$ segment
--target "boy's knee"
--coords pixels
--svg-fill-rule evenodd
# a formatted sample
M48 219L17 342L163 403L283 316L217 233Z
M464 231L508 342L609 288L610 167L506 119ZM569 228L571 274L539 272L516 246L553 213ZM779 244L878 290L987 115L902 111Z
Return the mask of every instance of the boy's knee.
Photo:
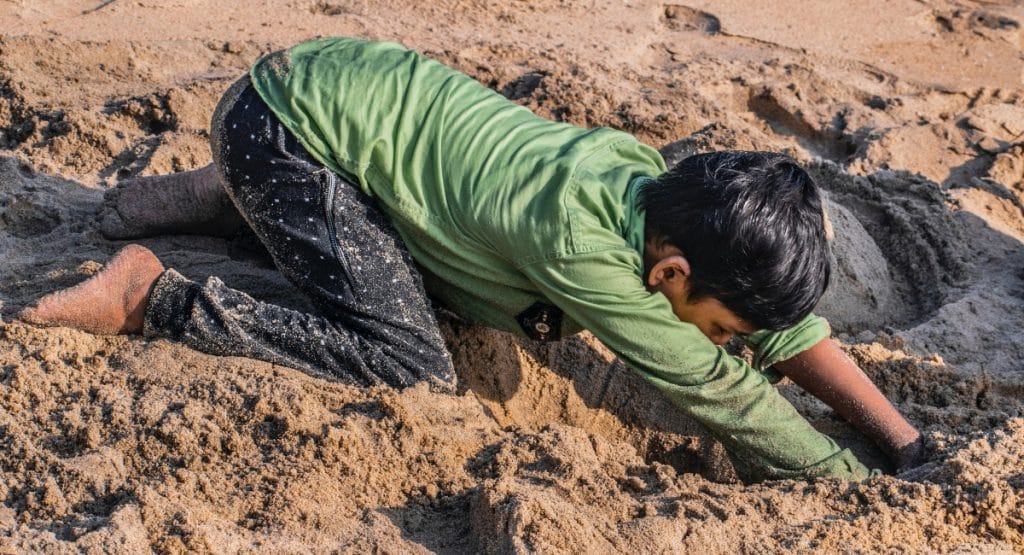
M225 121L229 113L238 101L245 90L251 86L251 81L248 74L244 74L229 87L221 97L212 114L210 124L210 146L214 164L220 175L224 176L223 150L227 137Z
M438 348L430 349L429 352L417 353L420 358L421 364L417 381L427 381L430 385L431 390L446 393L454 393L457 383L457 379L450 353L442 345Z
M432 376L427 379L428 385L431 391L436 393L451 394L455 394L457 390L457 378L453 369L446 374Z

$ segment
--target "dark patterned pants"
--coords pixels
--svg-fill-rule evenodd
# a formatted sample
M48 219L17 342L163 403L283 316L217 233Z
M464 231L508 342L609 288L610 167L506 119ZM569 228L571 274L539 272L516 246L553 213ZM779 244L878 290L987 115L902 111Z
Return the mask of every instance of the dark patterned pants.
M230 88L217 107L211 127L211 143L215 164L229 197L270 254L277 268L315 303L318 313L310 314L258 301L212 277L199 285L168 269L156 282L145 317L145 334L175 339L205 353L250 357L365 386L382 383L401 388L425 380L441 391L454 389L454 372L419 275L403 243L375 203L357 187L316 161L280 123L245 77Z

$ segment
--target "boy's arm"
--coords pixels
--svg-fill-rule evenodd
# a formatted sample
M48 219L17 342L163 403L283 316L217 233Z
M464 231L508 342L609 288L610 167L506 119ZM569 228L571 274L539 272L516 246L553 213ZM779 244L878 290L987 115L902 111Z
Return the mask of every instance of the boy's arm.
M587 328L635 370L663 392L679 408L709 429L725 446L740 476L746 481L827 476L860 479L868 478L869 470L848 451L811 427L759 372L714 344L693 325L678 321L664 295L648 293L635 269L640 266L639 255L629 248L585 252L570 257L544 261L521 268L543 294L583 327Z
M921 438L919 432L899 413L855 363L830 339L826 338L805 351L773 366L798 385L834 409L837 413L878 444L895 461L898 471L919 465L922 454Z

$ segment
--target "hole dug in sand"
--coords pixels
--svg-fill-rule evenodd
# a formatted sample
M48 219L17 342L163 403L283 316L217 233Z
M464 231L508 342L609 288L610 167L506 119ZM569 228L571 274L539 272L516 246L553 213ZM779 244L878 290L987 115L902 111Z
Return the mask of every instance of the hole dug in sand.
M709 437L701 427L678 410L652 386L632 371L589 333L583 333L554 343L546 344L520 339L503 332L448 322L444 327L462 388L470 390L480 401L489 415L502 427L532 433L560 424L579 428L594 437L630 445L643 460L672 466L680 472L700 473L713 480L730 481L736 479L732 467L720 445Z
M947 199L935 184L922 178L885 172L880 172L864 177L850 175L831 162L817 162L807 169L826 194L826 208L834 230L831 283L816 311L829 320L835 330L847 332L908 327L925 320L954 295L968 275L963 253L964 237L963 225L947 207Z
M670 29L680 31L700 31L707 34L715 34L721 30L721 24L719 18L712 14L683 5L667 4L664 7L664 23Z

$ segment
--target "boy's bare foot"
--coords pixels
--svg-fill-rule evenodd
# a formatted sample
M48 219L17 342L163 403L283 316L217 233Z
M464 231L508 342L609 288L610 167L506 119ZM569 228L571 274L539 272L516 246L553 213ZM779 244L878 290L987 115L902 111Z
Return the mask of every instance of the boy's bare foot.
M125 180L106 192L103 205L98 216L101 232L105 237L113 239L125 239L177 233L228 236L238 231L244 222L223 190L215 167L211 164L196 170L163 176L143 177Z
M154 254L143 246L129 245L119 251L100 272L83 282L70 288L52 293L41 298L34 307L27 308L18 315L21 320L40 325L72 327L97 334L123 334L138 333L142 331L144 314L153 285L164 270L163 266Z

